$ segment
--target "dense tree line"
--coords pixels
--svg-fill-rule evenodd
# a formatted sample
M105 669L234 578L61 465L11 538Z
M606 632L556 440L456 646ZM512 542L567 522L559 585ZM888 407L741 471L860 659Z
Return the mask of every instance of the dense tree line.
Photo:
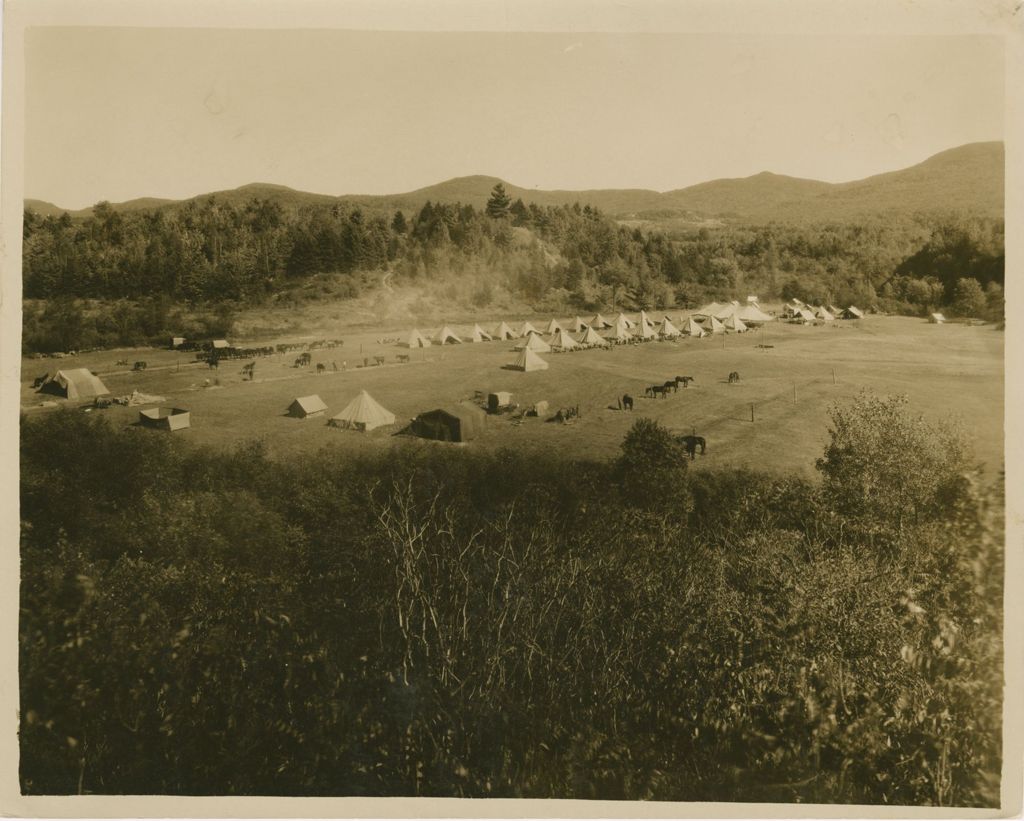
M366 273L392 270L401 282L471 282L460 292L476 307L486 307L499 291L530 304L584 310L697 303L755 293L764 298L780 297L921 312L928 307L954 304L957 281L968 276L984 287L1001 287L1004 267L1002 221L969 216L902 218L841 224L702 227L673 233L620 225L589 206L538 207L496 192L484 210L456 203L427 203L415 214L382 215L345 205L309 205L288 210L272 200L254 199L240 208L212 198L175 208L121 213L102 202L83 220L24 213L24 293L29 298L135 299L157 295L190 303L226 300L257 302L313 275L332 274L348 278L342 296L358 294Z
M566 463L550 455L404 449L396 454L270 462L256 444L228 453L205 452L145 431L112 429L103 419L69 411L22 420L21 452L20 776L25 793L421 795L826 802L998 806L1001 751L1001 489L978 485L958 433L916 419L900 400L867 396L832 412L832 440L819 462L821 483L740 471L689 471L670 434L651 421L638 422L611 463Z

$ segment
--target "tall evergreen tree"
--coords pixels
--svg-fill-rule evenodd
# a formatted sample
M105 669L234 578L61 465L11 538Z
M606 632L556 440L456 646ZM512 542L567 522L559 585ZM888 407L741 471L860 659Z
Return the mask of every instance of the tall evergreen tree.
M489 217L497 219L508 217L511 205L511 200L504 188L503 184L499 182L493 188L489 199L486 206L486 212Z

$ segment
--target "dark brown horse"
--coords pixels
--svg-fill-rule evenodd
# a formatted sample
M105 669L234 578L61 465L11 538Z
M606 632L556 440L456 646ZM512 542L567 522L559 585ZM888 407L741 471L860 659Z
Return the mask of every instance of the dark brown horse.
M729 384L737 383L741 380L738 372L734 371L729 374L728 379Z
M675 379L676 384L682 383L683 387L687 389L689 382L695 381L694 377L690 376L676 376Z
M628 394L624 394L622 398L622 405L623 409L632 411L634 406L634 402L633 397Z
M697 447L699 446L701 455L704 455L706 448L706 443L703 437L692 435L678 436L678 441L683 444L692 461L694 459Z

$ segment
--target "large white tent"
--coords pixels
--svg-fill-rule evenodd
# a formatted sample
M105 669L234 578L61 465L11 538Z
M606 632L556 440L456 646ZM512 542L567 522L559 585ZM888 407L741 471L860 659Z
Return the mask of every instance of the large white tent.
M364 390L339 413L330 419L329 424L333 426L353 429L363 431L368 431L386 425L394 424L396 418L394 414L384 408Z
M59 370L40 387L41 392L53 394L71 399L87 399L111 393L99 378L86 368L76 368L78 369Z
M471 340L475 343L485 341L492 341L492 336L484 330L483 330L479 324L475 324L473 330Z

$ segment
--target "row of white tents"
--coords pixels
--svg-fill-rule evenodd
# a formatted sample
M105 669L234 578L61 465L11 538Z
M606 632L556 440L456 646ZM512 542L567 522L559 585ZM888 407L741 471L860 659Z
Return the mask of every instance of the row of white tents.
M782 317L791 321L807 323L818 322L829 322L837 319L854 320L863 318L864 313L855 306L851 305L843 309L838 308L833 305L811 305L794 298L782 308Z

